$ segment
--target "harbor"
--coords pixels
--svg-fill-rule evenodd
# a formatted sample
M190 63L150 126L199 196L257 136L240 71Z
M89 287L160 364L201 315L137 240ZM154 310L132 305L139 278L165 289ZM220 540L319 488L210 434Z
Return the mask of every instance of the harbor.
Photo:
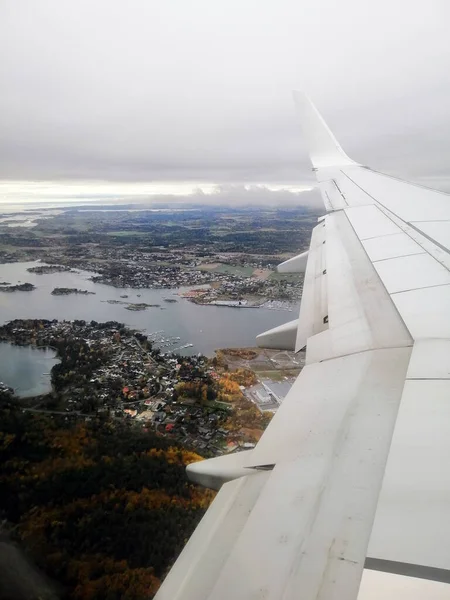
M16 284L20 281L28 281L36 287L32 292L0 293L0 324L16 318L37 318L65 320L82 319L89 321L118 321L147 334L154 332L163 332L154 342L163 351L178 349L183 354L193 355L201 353L211 357L218 347L246 347L254 345L256 336L263 331L279 325L291 319L287 310L275 309L275 304L249 311L227 306L204 306L190 302L181 296L187 288L164 289L116 288L89 280L93 273L85 271L36 274L27 270L42 264L37 262L0 264L0 280ZM58 296L50 294L56 287L82 289L93 293L82 295L71 294ZM146 310L126 310L127 306L133 304L147 304ZM177 302L165 302L164 298L174 298Z

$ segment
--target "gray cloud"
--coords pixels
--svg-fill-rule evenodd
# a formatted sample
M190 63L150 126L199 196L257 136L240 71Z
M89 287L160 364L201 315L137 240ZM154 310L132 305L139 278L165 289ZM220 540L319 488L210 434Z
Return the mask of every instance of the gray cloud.
M218 186L213 194L205 194L200 189L187 196L173 196L169 199L168 195L151 196L139 199L139 203L148 204L177 204L202 205L209 204L219 206L259 206L263 205L274 207L297 207L301 205L324 214L325 210L321 195L317 189L299 192L293 192L285 189L271 190L264 186L245 186L233 184L223 184Z
M416 5L407 0L362 2L355 0L246 0L211 1L203 0L161 2L154 0L80 0L74 3L66 0L3 0L0 6L0 178L26 180L200 181L220 183L267 182L299 183L313 181L290 97L292 88L304 88L315 101L349 155L372 167L446 188L450 180L450 137L447 130L450 119L450 39L447 33L450 11L447 0L430 0Z
M83 206L94 208L100 205L126 205L138 209L152 208L160 206L202 206L206 205L225 206L259 206L263 205L275 207L303 206L322 213L326 212L318 189L298 191L284 188L273 189L260 185L251 185L225 184L213 186L207 193L198 187L185 192L181 189L175 194L168 189L159 193L149 193L139 185L128 186L128 184L111 182L106 188L102 184L78 186L74 184L67 185L47 184L42 187L35 184L30 184L19 190L15 185L13 192L6 192L0 189L0 214L38 208L52 209L71 206Z

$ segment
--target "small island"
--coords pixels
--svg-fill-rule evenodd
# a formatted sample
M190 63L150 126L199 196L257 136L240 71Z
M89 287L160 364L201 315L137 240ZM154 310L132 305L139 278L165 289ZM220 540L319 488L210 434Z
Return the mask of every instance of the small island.
M80 295L95 295L95 292L91 292L86 290L82 290L75 288L54 288L54 290L50 293L53 295L58 295L56 296L63 295L77 294Z
M177 301L177 299L173 298L163 298L164 302L171 303L176 303Z
M124 305L125 309L132 311L142 311L147 309L145 308L156 307L160 307L160 304L134 303L130 303L119 300L111 299L109 300L101 300L101 302L105 302L109 304L118 305Z
M34 285L30 283L25 283L14 285L8 285L4 283L0 284L0 291L6 292L27 291L31 291L35 289L36 289Z
M157 304L137 303L131 303L124 307L128 310L133 311L141 311L145 310L150 307L159 307L159 305Z
M72 270L69 266L49 264L51 265L45 265L27 268L27 271L32 273L39 274L50 274L60 272L73 272L73 268Z

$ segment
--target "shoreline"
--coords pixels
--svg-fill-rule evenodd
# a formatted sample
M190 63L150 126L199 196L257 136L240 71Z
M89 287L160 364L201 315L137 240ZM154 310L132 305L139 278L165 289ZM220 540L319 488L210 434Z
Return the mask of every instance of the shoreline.
M244 309L261 309L281 311L287 311L291 312L296 305L289 301L271 300L266 298L264 301L259 304L236 304L237 301L230 300L203 302L199 301L194 297L188 297L181 295L181 297L198 306L211 306ZM267 304L274 303L274 301L282 305L280 306L267 306Z
M57 349L58 363L51 368L52 390L48 393L21 398L13 393L11 397L22 411L58 416L69 420L90 419L100 417L132 422L190 446L219 455L227 451L227 445L248 442L249 428L262 434L264 417L244 395L240 386L252 384L256 381L253 371L239 368L234 375L222 366L217 357L209 358L203 355L183 356L175 352L163 353L155 347L150 335L145 335L116 321L100 323L79 320L58 322L42 319L14 320L0 328L0 341L25 346L52 346ZM250 409L251 415L242 430L236 425ZM235 409L240 407L247 409L242 413ZM5 390L6 397L11 395Z
M127 288L123 291L104 284L94 284L88 281L89 272L34 275L30 281L36 284L36 289L29 295L0 294L3 300L0 322L8 322L18 317L66 320L79 319L100 321L117 320L144 332L164 330L166 338L180 336L181 344L192 343L194 347L183 350L183 354L201 353L212 357L217 346L248 346L254 344L255 337L262 331L275 327L289 320L291 303L266 302L267 297L251 298L252 302L236 307L236 303L226 301L228 296L223 297L224 304L216 304L221 310L203 309L208 303L200 301L187 303L185 293L193 288L185 287L167 289L159 288L144 290L137 288ZM25 280L25 272L37 262L0 267L0 280L10 281ZM55 295L51 293L55 287L80 289L95 292L95 295ZM243 311L231 310L237 308L248 308L249 304L264 310ZM146 310L127 310L128 305L146 305ZM179 302L165 302L170 295ZM165 351L170 349L166 346L160 350Z

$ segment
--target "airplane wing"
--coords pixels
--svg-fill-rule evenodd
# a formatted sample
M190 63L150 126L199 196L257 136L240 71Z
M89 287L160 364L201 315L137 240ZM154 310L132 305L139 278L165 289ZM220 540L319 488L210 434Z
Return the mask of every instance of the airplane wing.
M407 598L449 598L450 590L450 470L446 464L450 455L450 196L374 172L348 158L311 102L301 94L295 96L314 171L328 212L313 230L309 251L281 264L279 271L305 273L299 319L258 336L258 345L299 351L306 346L306 365L254 450L207 460L187 467L190 479L220 491L158 592L156 600L314 600L365 600L369 598L401 598L401 590L420 590L421 595Z

